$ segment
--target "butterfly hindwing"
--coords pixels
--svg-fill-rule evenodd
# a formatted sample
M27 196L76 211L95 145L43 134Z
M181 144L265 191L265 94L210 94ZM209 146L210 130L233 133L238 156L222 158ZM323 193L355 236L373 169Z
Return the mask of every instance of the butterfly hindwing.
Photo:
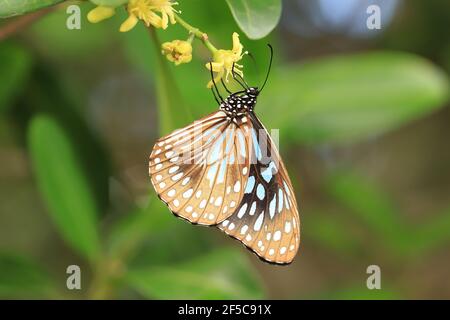
M243 195L243 187L246 183L249 172L249 153L242 127L228 121L226 115L223 111L218 111L182 129L176 131L158 140L154 147L150 157L149 168L152 183L159 196L168 206L173 213L193 223L207 225L213 225L221 222L233 213L237 205L241 202Z
M251 152L252 156L249 175L244 190L244 195L234 214L221 223L218 227L230 236L237 239L262 259L270 263L285 264L292 262L298 250L300 239L300 223L296 200L290 180L275 145L264 127L259 121L253 113L250 117L253 131L246 137L254 147ZM264 160L262 147L271 151L264 153L268 156Z

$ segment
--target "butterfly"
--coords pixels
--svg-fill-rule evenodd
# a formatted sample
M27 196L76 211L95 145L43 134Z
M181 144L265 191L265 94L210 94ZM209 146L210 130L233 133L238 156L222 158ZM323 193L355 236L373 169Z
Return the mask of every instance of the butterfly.
M265 262L276 264L290 264L297 253L300 242L300 222L295 195L290 179L273 140L264 126L254 112L258 96L266 84L272 63L273 49L269 44L271 51L269 68L264 82L260 90L256 87L249 87L243 78L233 72L234 78L244 89L233 93L222 83L229 94L226 100L222 98L212 75L214 85L212 91L220 109L187 126L159 139L154 146L149 161L149 171L151 182L159 197L177 217L183 218L193 224L215 226L230 236L238 240Z

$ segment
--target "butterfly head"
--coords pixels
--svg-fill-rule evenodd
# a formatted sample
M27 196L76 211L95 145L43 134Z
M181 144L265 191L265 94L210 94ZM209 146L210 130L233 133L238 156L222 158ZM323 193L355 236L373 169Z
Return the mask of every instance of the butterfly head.
M254 98L255 98L259 95L260 91L259 92L258 87L250 87L246 90L246 94L251 97Z

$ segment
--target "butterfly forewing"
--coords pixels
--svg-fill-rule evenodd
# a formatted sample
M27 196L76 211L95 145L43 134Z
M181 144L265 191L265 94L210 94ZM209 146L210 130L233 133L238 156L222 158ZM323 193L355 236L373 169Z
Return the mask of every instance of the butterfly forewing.
M251 157L250 172L244 190L244 196L235 213L220 224L219 228L229 235L239 240L262 259L268 262L280 264L286 264L291 262L297 253L300 241L300 224L296 199L288 175L279 155L275 145L266 130L253 113L250 117L253 128L251 134L246 135L250 145L254 146L251 151ZM263 163L262 148L269 149Z
M208 225L215 225L230 216L241 201L243 196L243 186L246 182L249 172L249 154L245 138L245 126L238 126L234 123L228 121L225 112L218 111L182 129L176 131L158 140L153 149L149 163L149 171L152 183L159 196L169 207L173 213L193 223Z

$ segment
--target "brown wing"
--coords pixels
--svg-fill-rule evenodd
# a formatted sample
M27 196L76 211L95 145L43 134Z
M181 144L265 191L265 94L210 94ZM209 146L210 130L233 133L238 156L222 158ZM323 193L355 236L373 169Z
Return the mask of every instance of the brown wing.
M251 152L250 173L244 189L244 196L234 214L221 223L218 227L232 237L240 241L249 249L255 253L263 260L270 263L281 264L291 263L297 253L300 242L300 221L294 192L289 177L275 145L264 127L255 116L251 114L252 134L246 137L254 147ZM263 152L266 150L271 150L270 154Z
M246 126L240 126L229 120L223 111L218 111L182 129L177 130L157 141L150 156L149 169L152 183L161 200L165 202L174 214L196 224L211 225L217 224L230 216L241 201L243 196L243 187L246 183L249 172L249 154L244 132Z

